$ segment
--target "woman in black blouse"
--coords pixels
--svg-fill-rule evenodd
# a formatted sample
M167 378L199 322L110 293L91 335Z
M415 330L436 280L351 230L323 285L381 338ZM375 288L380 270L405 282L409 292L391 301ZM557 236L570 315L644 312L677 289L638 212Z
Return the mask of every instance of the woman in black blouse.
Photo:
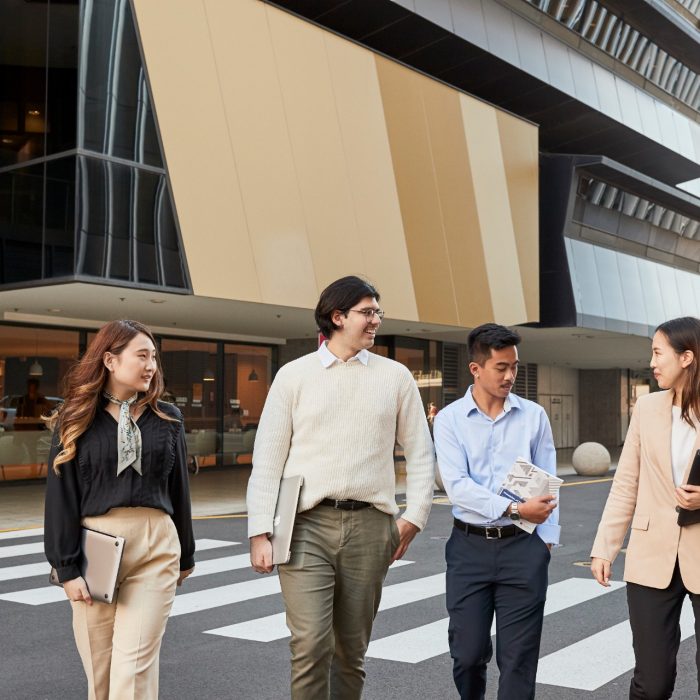
M194 569L194 547L182 416L176 407L157 400L163 389L162 375L153 335L139 322L125 320L108 323L98 333L83 357L66 376L65 402L49 421L55 433L49 458L45 511L45 552L72 603L74 635L88 681L90 700L157 699L160 645L177 587ZM126 538L119 576L119 591L115 604L94 604L80 572L80 526Z

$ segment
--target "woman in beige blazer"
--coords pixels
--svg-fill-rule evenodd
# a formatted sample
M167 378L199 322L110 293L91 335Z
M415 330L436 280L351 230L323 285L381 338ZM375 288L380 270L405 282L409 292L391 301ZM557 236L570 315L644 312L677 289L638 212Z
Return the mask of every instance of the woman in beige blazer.
M631 530L624 570L636 665L630 687L629 700L658 700L671 698L676 674L676 657L680 642L680 613L685 596L690 595L695 616L696 635L700 637L700 524L683 527L677 525L677 508L700 510L700 487L686 484L696 451L700 448L699 416L700 410L700 319L685 316L659 325L653 338L651 368L662 391L640 397L636 404L610 493L601 520L591 554L593 575L604 587L609 585L611 565L619 552L631 523ZM700 652L695 663L700 667Z

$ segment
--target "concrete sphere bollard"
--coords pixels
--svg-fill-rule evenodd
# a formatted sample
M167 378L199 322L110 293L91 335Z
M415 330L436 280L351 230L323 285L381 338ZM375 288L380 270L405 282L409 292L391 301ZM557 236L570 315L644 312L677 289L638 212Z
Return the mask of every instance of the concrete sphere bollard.
M572 464L577 474L584 476L601 476L606 474L610 468L611 464L611 457L609 452L602 444L594 442L584 442L575 449L572 456Z

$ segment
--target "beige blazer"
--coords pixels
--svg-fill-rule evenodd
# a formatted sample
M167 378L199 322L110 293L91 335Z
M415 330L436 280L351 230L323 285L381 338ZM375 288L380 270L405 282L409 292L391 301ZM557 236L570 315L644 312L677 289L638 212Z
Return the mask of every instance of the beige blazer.
M693 593L700 593L700 524L682 528L677 525L676 501L671 459L671 436L673 391L663 391L640 397L635 406L617 469L590 556L615 561L631 523L631 533L626 555L624 574L625 581L660 589L666 588L670 583L677 558L685 587ZM684 482L687 478L695 453L700 447L700 424L696 423L696 442L685 471Z

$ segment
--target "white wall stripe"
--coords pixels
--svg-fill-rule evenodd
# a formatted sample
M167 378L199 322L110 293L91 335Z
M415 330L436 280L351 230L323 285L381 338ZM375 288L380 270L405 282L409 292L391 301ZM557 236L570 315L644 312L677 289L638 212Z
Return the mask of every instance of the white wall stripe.
M40 527L36 527L38 528L33 528L21 530L15 530L4 532L0 532L0 540L6 540L10 539L30 537L39 536L43 536L44 529Z
M272 615L214 629L205 631L205 633L232 638L242 639L261 642L268 642L286 638L291 634L287 628L285 612ZM384 588L379 610L388 610L399 606L443 594L445 589L444 574L431 576L391 585ZM403 565L410 563L401 561L394 564Z
M367 653L370 657L409 663L417 663L442 654L449 652L448 634L448 617L435 622L383 638L371 642ZM611 582L610 588L604 588L592 579L572 578L549 586L544 614L549 615L598 597L624 586L623 582ZM492 636L495 632L495 620L491 630Z
M632 645L632 636L629 621L625 621L586 638L540 659L537 676L538 683L590 691L594 691L635 667L634 656ZM681 640L686 639L694 635L694 617L691 603L687 598L681 612Z

